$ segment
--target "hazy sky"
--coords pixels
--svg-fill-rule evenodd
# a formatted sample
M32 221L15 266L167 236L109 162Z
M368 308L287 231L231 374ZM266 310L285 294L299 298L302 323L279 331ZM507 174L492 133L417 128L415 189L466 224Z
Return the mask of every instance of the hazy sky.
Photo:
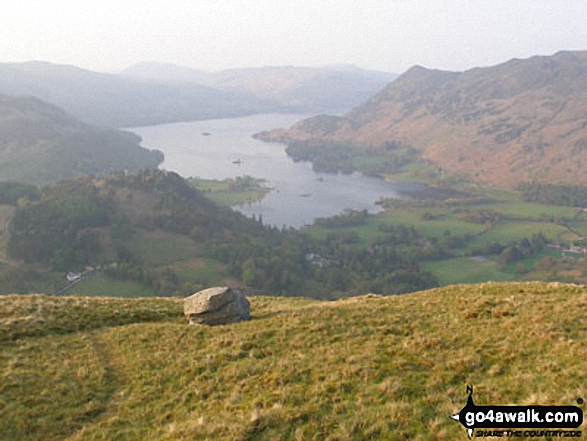
M350 63L364 67L401 73L416 63L433 68L456 70L499 63L515 57L524 58L537 54L549 55L559 50L587 50L587 0L190 0L116 0L52 1L0 0L0 62L43 60L103 71L118 71L134 63L145 60L170 62L204 70L267 65L316 65Z

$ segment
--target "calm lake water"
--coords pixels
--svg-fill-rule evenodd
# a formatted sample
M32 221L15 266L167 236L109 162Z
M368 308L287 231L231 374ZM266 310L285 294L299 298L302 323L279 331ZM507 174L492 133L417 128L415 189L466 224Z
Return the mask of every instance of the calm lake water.
M401 183L388 183L383 180L355 173L351 175L315 173L309 163L295 163L285 152L285 145L254 140L251 135L263 130L290 126L309 115L266 114L239 118L168 124L128 129L143 137L142 145L147 148L161 150L166 156L161 168L176 172L182 176L221 180L226 178L247 175L267 180L267 185L275 189L260 202L234 207L248 216L262 216L264 223L280 227L285 226L299 227L312 223L315 218L337 215L347 208L358 210L367 209L370 213L382 210L374 203L382 197L405 199L417 193L434 197L434 190L421 184Z

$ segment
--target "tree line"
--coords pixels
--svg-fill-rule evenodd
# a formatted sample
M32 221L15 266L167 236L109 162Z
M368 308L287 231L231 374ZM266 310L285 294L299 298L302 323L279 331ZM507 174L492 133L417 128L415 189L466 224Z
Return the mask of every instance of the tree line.
M523 183L518 186L518 190L521 191L523 200L529 202L537 202L547 204L572 207L587 208L587 187L574 185L562 185L531 183Z

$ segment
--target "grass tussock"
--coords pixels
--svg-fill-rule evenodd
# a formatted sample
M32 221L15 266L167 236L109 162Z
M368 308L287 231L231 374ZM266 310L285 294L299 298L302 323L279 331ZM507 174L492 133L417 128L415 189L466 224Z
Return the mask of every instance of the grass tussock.
M447 417L465 405L465 384L474 384L477 404L575 404L578 397L584 397L584 355L587 351L587 288L571 285L530 283L446 287L404 296L391 297L367 296L331 302L281 298L252 298L252 320L239 324L209 328L188 326L182 319L180 301L169 299L119 300L9 296L0 299L0 321L3 339L0 360L0 439L30 439L293 440L450 440L466 438L463 428ZM90 314L99 325L92 325ZM30 323L34 332L25 331Z

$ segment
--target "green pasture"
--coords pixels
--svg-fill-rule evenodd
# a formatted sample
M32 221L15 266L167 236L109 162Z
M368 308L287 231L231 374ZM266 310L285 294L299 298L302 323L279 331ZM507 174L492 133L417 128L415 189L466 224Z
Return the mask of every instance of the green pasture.
M129 241L129 246L131 250L135 255L140 256L146 266L151 267L155 267L166 266L174 262L191 260L200 257L200 251L197 243L185 236L161 231L157 231L141 235L134 238Z
M154 294L152 289L143 285L130 281L115 280L103 275L99 275L94 277L86 279L76 284L72 289L67 292L68 296L106 297L123 297L127 298L138 297L152 297Z
M474 240L475 244L487 242L497 242L503 245L507 245L515 241L518 242L525 238L531 238L532 235L541 233L549 239L554 240L569 231L566 227L550 223L540 222L527 222L501 221Z
M500 202L476 205L473 208L487 210L495 212L507 217L521 219L544 219L555 218L572 219L578 212L577 208L547 205L535 203L529 203L518 201L512 201L508 202L498 201Z
M430 272L438 278L441 286L456 284L469 284L480 283L489 281L504 282L514 280L515 274L506 270L502 270L499 263L492 259L486 259L481 262L474 260L469 257L459 257L440 261L428 262L421 265L423 270Z
M477 234L482 233L485 229L485 225L461 221L456 213L452 213L449 208L439 207L414 207L412 208L407 208L387 210L376 215L376 223L381 224L412 226L421 234L427 237L432 237L437 238L443 236L447 231L454 235ZM432 214L435 218L430 220L424 218L426 213Z
M205 196L216 203L223 206L232 206L243 205L260 201L266 196L268 192L258 191L245 191L241 192L220 192L204 193Z
M193 179L193 185L205 195L209 199L222 206L232 206L258 202L264 198L271 190L270 188L259 190L260 189L238 190L230 189L228 180Z
M185 261L172 266L173 271L180 277L182 281L197 284L208 286L223 285L226 277L226 270L225 266L218 262L210 259L198 259L190 261Z

